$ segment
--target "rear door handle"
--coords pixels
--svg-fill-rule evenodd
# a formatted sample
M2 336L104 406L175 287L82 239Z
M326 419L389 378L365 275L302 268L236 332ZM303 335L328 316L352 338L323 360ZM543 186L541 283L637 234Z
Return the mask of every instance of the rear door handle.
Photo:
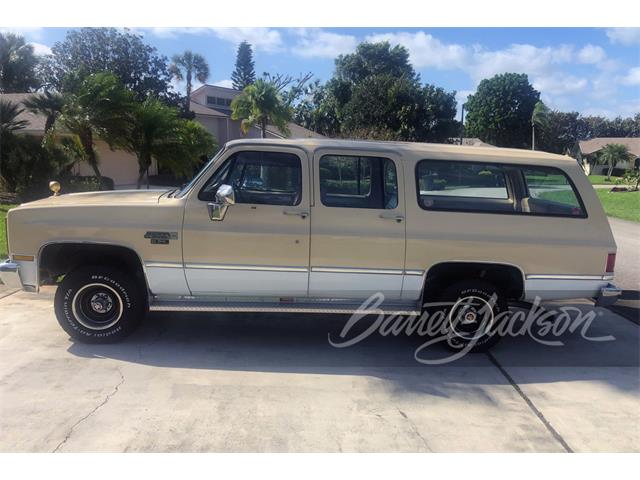
M283 214L286 215L299 216L303 218L303 219L309 216L309 212L305 211L295 210L283 210Z
M403 215L395 214L388 214L382 213L378 216L382 219L389 219L394 220L398 223L400 223L404 220L404 216Z

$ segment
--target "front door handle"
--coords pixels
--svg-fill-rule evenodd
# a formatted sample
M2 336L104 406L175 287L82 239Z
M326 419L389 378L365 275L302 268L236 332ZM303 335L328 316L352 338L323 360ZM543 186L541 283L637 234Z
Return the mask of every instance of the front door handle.
M398 223L400 223L404 220L404 216L403 215L387 213L382 213L378 216L382 219L389 219L394 220Z
M284 210L282 214L287 215L299 216L303 218L303 219L309 216L309 212L305 211L295 210Z

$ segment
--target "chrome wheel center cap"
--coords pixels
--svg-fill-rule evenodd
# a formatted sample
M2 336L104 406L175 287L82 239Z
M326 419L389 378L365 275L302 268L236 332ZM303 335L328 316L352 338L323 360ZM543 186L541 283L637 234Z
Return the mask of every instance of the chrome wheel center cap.
M470 324L475 322L477 318L477 314L474 312L468 312L464 315L462 324Z
M101 292L93 295L90 301L91 307L96 313L104 314L108 312L112 309L113 305L113 301L111 297L105 293Z

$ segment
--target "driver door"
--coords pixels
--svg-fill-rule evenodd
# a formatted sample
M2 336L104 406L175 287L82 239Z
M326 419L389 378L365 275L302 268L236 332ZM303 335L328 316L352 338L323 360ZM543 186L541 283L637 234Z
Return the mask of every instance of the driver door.
M233 149L206 182L193 189L185 207L183 231L183 254L187 283L193 295L216 295L240 297L306 297L308 289L310 230L309 201L310 203L308 160L305 152L296 148L272 147ZM220 185L231 185L235 195L235 204L228 206L221 220L211 220L208 204L216 201L216 193Z

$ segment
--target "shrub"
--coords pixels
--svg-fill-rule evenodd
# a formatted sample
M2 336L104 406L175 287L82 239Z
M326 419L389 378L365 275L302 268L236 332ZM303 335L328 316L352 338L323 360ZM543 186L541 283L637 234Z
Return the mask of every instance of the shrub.
M108 177L101 177L101 189L97 177L93 176L68 176L70 177L65 177L60 180L62 194L67 193L73 193L94 191L103 190L114 190L114 180Z

